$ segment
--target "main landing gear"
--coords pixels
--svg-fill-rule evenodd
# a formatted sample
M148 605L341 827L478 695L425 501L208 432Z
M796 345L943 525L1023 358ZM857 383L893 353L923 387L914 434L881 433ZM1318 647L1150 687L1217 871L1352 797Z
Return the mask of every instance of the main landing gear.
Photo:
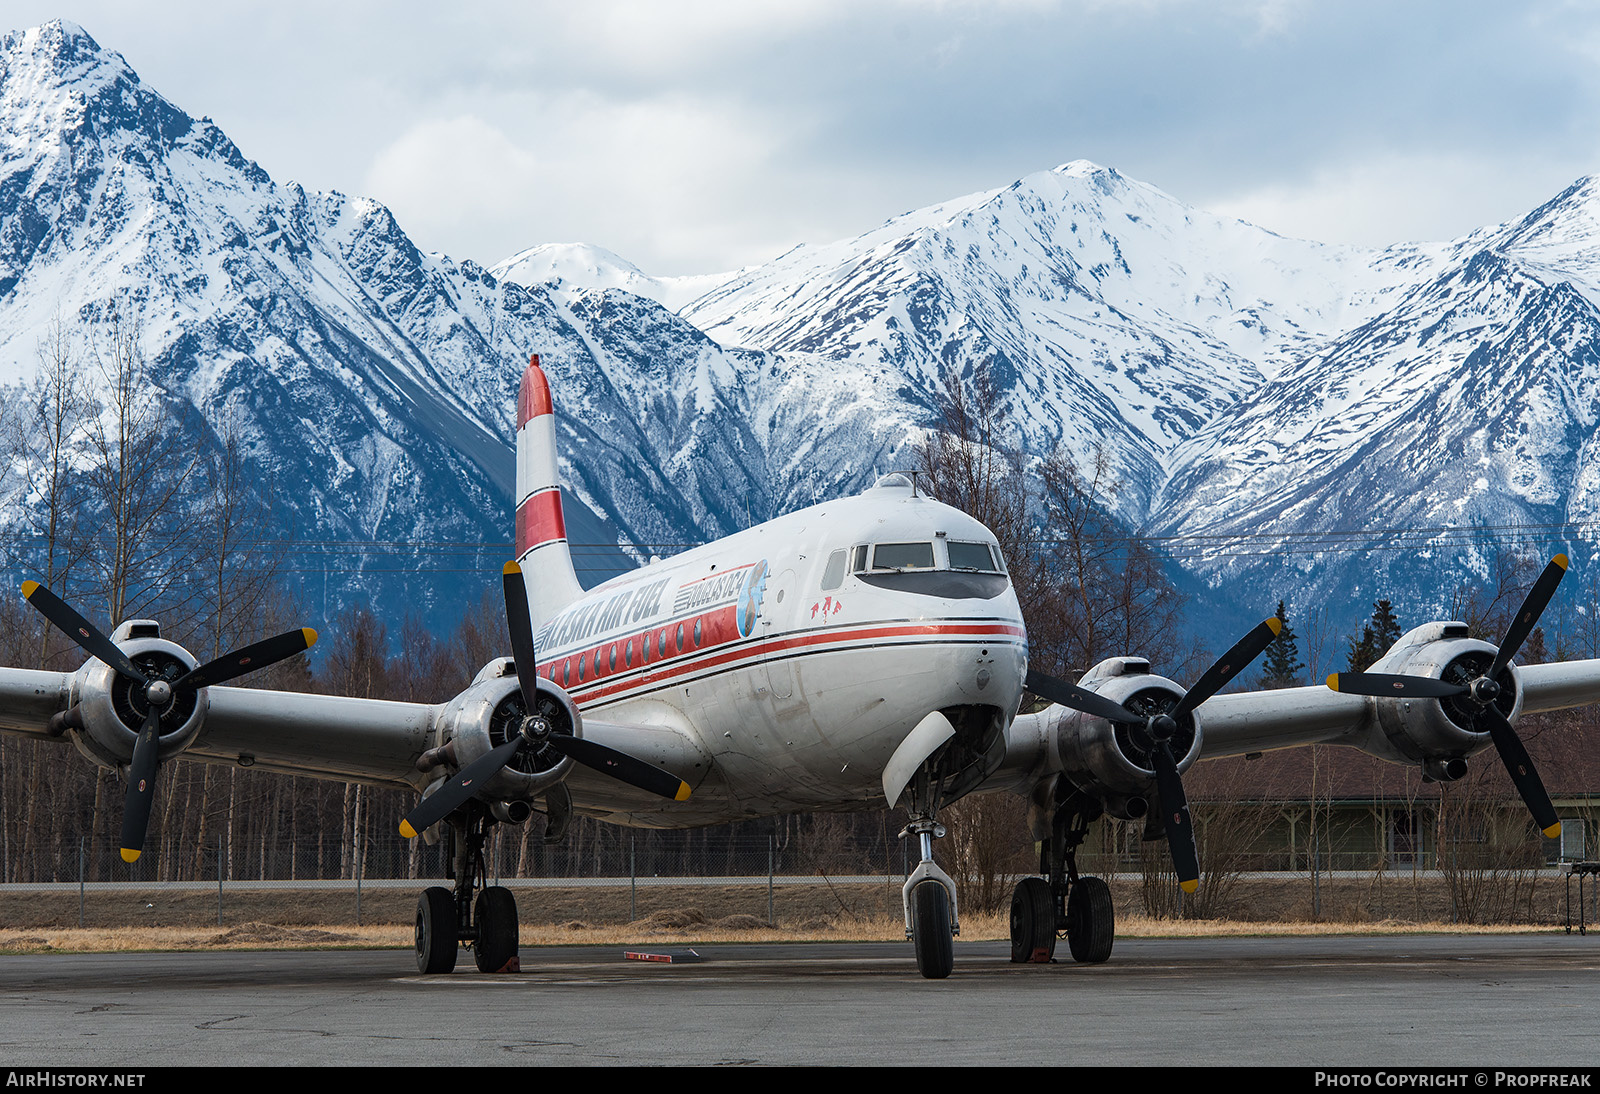
M1102 878L1078 875L1075 858L1090 823L1102 814L1098 801L1076 793L1054 811L1049 837L1042 842L1040 872L1046 876L1025 878L1014 888L1010 916L1011 962L1018 963L1048 963L1053 960L1058 933L1065 931L1071 957L1079 963L1099 964L1110 958L1115 932L1114 910L1109 888Z
M466 822L451 821L450 836L455 851L453 868L454 890L439 886L426 888L419 899L416 918L415 944L418 970L423 973L442 973L454 970L460 945L465 943L473 952L479 972L520 972L518 953L519 935L515 898L508 888L488 885L483 850L490 827L496 822L487 809L475 802L468 805Z

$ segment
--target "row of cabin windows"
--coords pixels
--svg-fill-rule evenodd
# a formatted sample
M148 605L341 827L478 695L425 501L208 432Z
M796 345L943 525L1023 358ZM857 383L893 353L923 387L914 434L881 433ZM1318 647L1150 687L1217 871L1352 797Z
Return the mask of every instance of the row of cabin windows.
M591 653L580 654L576 659L576 681L580 683L590 676L597 676L601 673L602 651L596 650ZM553 662L548 671L548 679L565 687L574 682L573 657L563 659L559 670ZM632 668L635 658L635 638L630 638L621 643L621 661L624 668ZM611 642L606 652L605 661L610 672L617 672L619 657L619 643ZM667 627L656 634L656 657L667 657L669 643ZM644 664L650 660L650 638L647 634L638 639L639 663ZM692 644L696 647L702 645L704 636L703 619L695 618L692 630ZM686 643L685 624L679 623L676 627L674 644L676 652L683 653Z
M942 538L936 541L864 544L831 552L820 586L824 592L836 589L843 583L848 557L850 573L895 572L943 569L987 573L1004 573L998 549L988 543L946 540Z

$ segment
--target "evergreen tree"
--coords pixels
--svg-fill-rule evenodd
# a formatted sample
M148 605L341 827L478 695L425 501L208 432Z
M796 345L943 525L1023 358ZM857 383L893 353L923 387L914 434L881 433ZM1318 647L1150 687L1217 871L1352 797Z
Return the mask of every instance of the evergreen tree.
M1264 674L1260 681L1260 687L1272 689L1300 686L1305 682L1302 674L1307 666L1300 661L1296 635L1289 625L1285 601L1279 600L1276 616L1280 624L1280 630L1275 640L1267 647L1263 659Z
M1363 672L1384 655L1402 635L1402 630L1390 601L1381 599L1373 604L1374 609L1371 619L1363 625L1361 637L1358 641L1354 636L1347 637L1348 672Z

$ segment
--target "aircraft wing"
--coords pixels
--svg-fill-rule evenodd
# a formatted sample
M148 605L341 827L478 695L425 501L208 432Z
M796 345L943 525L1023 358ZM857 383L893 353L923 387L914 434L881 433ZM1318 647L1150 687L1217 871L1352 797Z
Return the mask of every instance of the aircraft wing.
M1148 802L1160 799L1161 765L1186 768L1198 760L1321 743L1348 745L1390 762L1422 767L1431 778L1459 778L1465 759L1493 747L1543 830L1556 831L1556 813L1514 726L1523 716L1600 703L1600 659L1514 667L1493 645L1469 638L1460 623L1429 623L1410 631L1366 674L1338 674L1329 685L1212 695L1193 708L1193 721L1158 717L1160 711L1182 714L1182 687L1149 673L1148 662L1138 658L1112 658L1093 668L1076 687L1033 677L1029 685L1061 696L1041 712L1018 716L1008 730L1006 762L986 786L1028 796L1042 812L1070 788L1094 798L1115 815L1139 816ZM1182 787L1169 777L1166 792L1181 803Z
M486 726L496 707L516 690L516 677L485 673L464 693L441 705L220 686L207 687L190 722L161 734L162 764L172 759L256 768L290 775L420 789L441 776L418 770L417 762L426 750L456 740L458 767L491 748ZM75 736L90 753L113 767L129 764L136 731L118 720L100 682L111 674L96 661L72 673L0 668L0 732L46 741L66 741ZM711 771L711 760L690 726L611 723L585 718L581 731L583 739L676 773L693 788ZM569 779L577 808L605 817L660 807L660 798L578 765L565 765L560 773ZM79 723L52 734L51 724L77 707ZM510 796L531 788L512 785L499 786Z
M1315 743L1348 744L1394 760L1394 735L1413 739L1426 751L1425 739L1447 731L1439 722L1440 705L1436 699L1391 699L1336 692L1326 685L1214 696L1197 710L1204 728L1202 758L1235 755ZM1600 660L1586 660L1517 667L1518 716L1600 703ZM1463 741L1455 751L1469 747L1471 742ZM1439 747L1441 755L1453 749Z
M294 775L399 786L418 786L423 781L414 764L427 745L440 708L436 706L305 693L213 686L205 689L195 726L184 725L162 735L162 761L178 756L191 761L248 766ZM70 732L84 738L91 753L126 762L131 756L115 754L132 747L134 730L99 716L110 711L98 689L94 664L86 672L64 673L0 668L0 731L40 740L66 741ZM50 721L75 707L83 710L82 724L52 735Z

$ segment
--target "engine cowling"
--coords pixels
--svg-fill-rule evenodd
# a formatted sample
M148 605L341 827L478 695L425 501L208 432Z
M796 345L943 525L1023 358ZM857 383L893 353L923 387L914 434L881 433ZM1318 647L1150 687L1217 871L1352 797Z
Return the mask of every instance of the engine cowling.
M1122 819L1137 819L1145 815L1148 800L1155 794L1154 745L1143 726L1112 721L1059 707L1061 716L1051 731L1064 774L1075 786L1100 798L1107 812ZM1077 685L1119 702L1131 712L1145 716L1172 712L1184 696L1184 689L1171 680L1150 673L1147 659L1119 656L1099 663ZM1199 757L1202 739L1201 721L1192 713L1179 719L1170 745L1181 773Z
M488 754L518 732L526 708L512 658L500 658L482 669L469 687L446 703L435 722L438 746L447 750L443 757L458 770ZM565 778L574 761L552 749L523 748L479 790L483 796L506 801L534 799ZM538 711L550 725L552 734L582 737L582 717L568 694L551 680L535 676Z
M60 718L58 728L67 732L80 753L96 765L113 770L128 767L148 709L141 689L100 660L91 657L76 673L71 686L72 704ZM175 680L196 667L198 662L186 649L161 637L159 623L151 620L129 620L118 626L110 637L148 677ZM179 692L160 720L158 760L164 764L178 756L193 742L204 722L207 709L207 692L203 689Z
M1366 751L1389 760L1420 764L1435 778L1450 780L1465 770L1460 761L1492 745L1484 710L1465 696L1436 699L1401 699L1376 703L1376 729L1359 745ZM1409 631L1368 672L1433 678L1464 686L1490 669L1498 651L1494 645L1468 637L1468 626L1459 622L1431 622ZM1523 690L1516 667L1508 666L1495 681L1501 687L1493 705L1514 724L1523 707Z

